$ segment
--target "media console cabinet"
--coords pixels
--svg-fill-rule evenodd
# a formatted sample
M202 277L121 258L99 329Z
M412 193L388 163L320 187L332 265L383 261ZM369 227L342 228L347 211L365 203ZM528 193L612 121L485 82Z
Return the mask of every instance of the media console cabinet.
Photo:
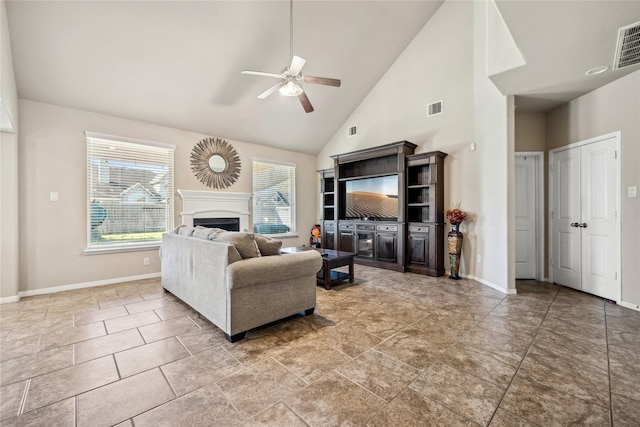
M444 275L444 163L445 153L438 151L414 154L416 145L405 140L376 147L332 156L335 168L318 171L321 176L321 197L322 247L356 253L355 263L399 271L407 271L434 276ZM347 188L350 181L371 179L378 177L397 177L397 212L395 217L385 216L381 217L369 216L357 217L347 210Z

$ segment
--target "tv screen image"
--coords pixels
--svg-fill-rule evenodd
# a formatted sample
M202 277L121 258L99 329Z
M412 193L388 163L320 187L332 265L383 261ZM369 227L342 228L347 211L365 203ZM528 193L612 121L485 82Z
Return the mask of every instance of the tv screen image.
M346 219L362 219L366 218L380 220L397 220L398 214L398 178L397 175L387 176L346 181Z

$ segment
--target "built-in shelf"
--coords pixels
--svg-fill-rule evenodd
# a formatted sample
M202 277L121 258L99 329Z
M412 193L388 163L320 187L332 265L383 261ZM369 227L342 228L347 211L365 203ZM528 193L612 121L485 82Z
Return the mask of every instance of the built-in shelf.
M443 170L445 153L437 152L421 153L407 156L406 172L407 176L407 219L408 223L406 268L410 271L435 276L441 276L444 272L444 175Z
M323 248L335 249L335 229L336 211L335 174L334 169L327 169L318 171L321 178L321 194L322 198L321 221L321 231L322 235L321 244Z
M417 146L406 140L390 144L333 156L335 168L318 171L321 175L321 191L323 230L323 246L356 253L355 263L401 271L408 271L440 277L444 272L444 179L443 168L445 153L439 152L413 154ZM352 180L385 176L398 175L398 221L368 221L346 217L346 183Z

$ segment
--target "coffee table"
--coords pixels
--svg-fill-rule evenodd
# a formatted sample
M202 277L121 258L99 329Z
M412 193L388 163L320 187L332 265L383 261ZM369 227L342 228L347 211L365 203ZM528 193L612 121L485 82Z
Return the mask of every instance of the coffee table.
M350 283L354 283L354 261L355 253L343 251L338 251L330 249L303 247L290 247L281 249L281 253L293 253L311 250L317 250L322 256L323 266L317 275L317 283L324 286L326 290L330 290L332 285L348 279ZM343 266L349 266L348 273L333 270Z

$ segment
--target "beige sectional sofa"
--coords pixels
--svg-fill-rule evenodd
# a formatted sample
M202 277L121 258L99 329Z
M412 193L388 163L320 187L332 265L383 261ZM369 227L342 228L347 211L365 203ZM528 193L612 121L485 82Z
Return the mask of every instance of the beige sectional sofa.
M173 232L164 233L161 251L162 273L162 284L165 289L186 303L221 329L229 341L233 342L244 337L245 331L303 311L307 315L312 314L316 303L316 275L322 265L321 255L315 251L306 251L301 253L280 255L281 241L254 234L181 226Z

